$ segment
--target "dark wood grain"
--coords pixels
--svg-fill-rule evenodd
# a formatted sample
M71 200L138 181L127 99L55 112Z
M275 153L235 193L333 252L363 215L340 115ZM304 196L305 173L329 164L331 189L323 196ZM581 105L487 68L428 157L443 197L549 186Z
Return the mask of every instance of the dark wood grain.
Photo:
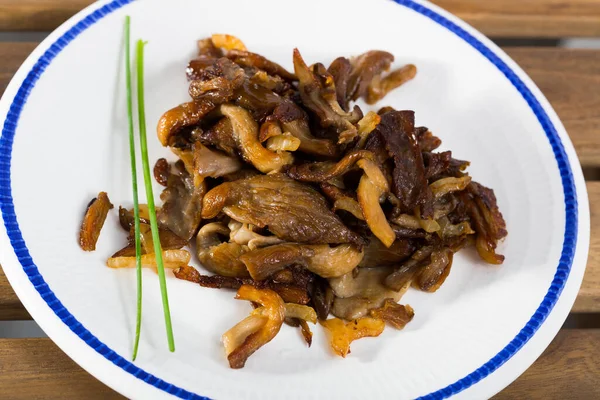
M494 397L494 400L535 399L600 399L600 329L578 330L562 329L557 336L539 359L520 377L503 391Z
M580 160L584 167L600 168L600 50L563 49L555 48L506 48L508 53L531 77L551 103L561 119L573 142Z
M49 339L0 339L0 398L15 400L50 399L74 400L85 399L122 399L124 398L97 380L77 365Z
M504 0L500 1L464 0L433 0L433 2L468 22L488 36L507 37L554 37L577 36L600 36L600 0ZM0 31L47 31L52 30L81 9L93 2L90 0L0 0Z
M122 397L98 381L78 366L56 347L50 339L0 339L0 398L19 400L24 399L34 399L57 398L54 394L60 394L60 399L121 399ZM597 383L600 375L600 329L577 330L571 329L563 329L538 360L520 377L503 391L494 397L495 400L528 399L600 399L600 387Z
M7 320L27 320L32 318L25 309L17 297L9 283L3 271L0 266L0 321Z
M93 2L92 0L0 0L0 31L49 31L53 30L76 13Z
M600 36L600 0L493 0L489 1L473 0L433 0L433 2L461 18L489 36L500 37L549 37L556 38L574 36Z

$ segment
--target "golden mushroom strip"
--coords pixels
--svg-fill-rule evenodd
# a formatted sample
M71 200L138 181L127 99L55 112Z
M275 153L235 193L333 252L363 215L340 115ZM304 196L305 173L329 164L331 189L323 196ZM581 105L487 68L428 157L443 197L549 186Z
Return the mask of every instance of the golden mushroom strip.
M377 337L382 333L385 327L385 322L382 320L368 317L364 317L352 321L346 322L340 319L335 318L320 322L326 329L329 333L331 347L336 354L345 358L350 351L350 344L355 340L365 337Z
M162 252L164 265L165 268L174 269L189 264L191 257L190 253L185 250L166 250ZM136 268L136 257L112 257L108 259L107 266L111 268ZM142 267L153 268L157 267L155 253L141 255Z
M240 107L228 104L221 105L221 112L230 120L233 130L234 138L239 149L244 159L249 162L260 171L264 173L279 171L282 167L293 163L293 156L288 152L273 152L264 148L258 139L258 125L249 112Z
M236 299L247 300L262 305L261 310L253 314L259 314L267 318L266 322L260 327L258 321L248 321L245 327L248 334L242 342L236 334L236 340L230 341L231 345L228 345L230 351L227 357L229 361L230 367L236 369L243 368L247 359L256 351L261 347L272 340L278 333L284 321L286 308L285 304L279 295L275 292L269 289L258 289L249 285L242 285L236 294ZM231 335L231 330L225 333L224 337ZM255 332L251 331L259 327ZM238 346L233 347L234 344Z
M389 186L385 178L379 169L373 162L366 160L360 160L358 164L365 172L360 180L357 192L358 201L365 219L370 229L373 233L386 247L390 247L395 240L396 236L385 216L380 204L380 199L382 195L389 191Z

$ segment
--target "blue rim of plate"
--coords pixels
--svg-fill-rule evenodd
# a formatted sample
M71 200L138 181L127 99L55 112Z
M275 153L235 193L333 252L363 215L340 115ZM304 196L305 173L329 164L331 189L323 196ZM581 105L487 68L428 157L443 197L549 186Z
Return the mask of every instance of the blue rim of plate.
M114 0L86 16L55 41L37 61L20 86L13 100L4 123L0 143L0 207L7 233L16 255L33 286L52 310L73 332L98 353L133 376L165 392L184 399L208 399L160 379L138 367L105 345L81 324L63 305L45 281L29 253L19 228L13 204L10 171L13 141L20 115L29 95L46 68L63 49L81 33L99 20L134 0ZM524 98L542 126L549 141L557 163L563 187L566 218L563 246L558 266L551 285L535 313L517 335L499 352L483 365L463 378L447 386L419 398L424 399L444 399L460 392L480 381L496 370L516 353L537 331L556 303L569 276L577 242L578 224L577 198L574 180L566 152L555 128L544 109L530 90L512 69L488 47L464 29L431 9L412 0L391 0L429 18L457 35L477 50L500 70Z

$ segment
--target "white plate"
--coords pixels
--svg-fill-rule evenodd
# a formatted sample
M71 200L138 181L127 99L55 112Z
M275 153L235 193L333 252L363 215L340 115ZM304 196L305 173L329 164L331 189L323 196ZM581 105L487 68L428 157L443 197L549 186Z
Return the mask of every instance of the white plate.
M523 372L551 341L570 310L582 280L589 242L589 213L585 185L573 147L559 119L539 90L512 60L474 29L427 2L406 1L305 0L298 2L225 0L220 2L119 0L91 5L51 34L23 64L4 94L0 107L0 120L4 122L0 147L0 198L3 222L0 237L0 262L23 304L46 332L76 362L106 384L129 397L236 398L440 398L454 396L479 399L495 394ZM112 212L94 253L81 252L76 240L80 220L88 200L101 190L106 190L115 204L131 205L122 57L123 16L132 15L132 37L147 39L146 56L147 123L152 128L163 111L187 99L185 65L195 52L195 40L217 32L236 34L252 49L291 68L291 49L298 46L309 63L378 48L394 53L397 66L411 62L418 66L418 77L386 98L383 103L415 110L418 123L432 129L457 158L472 160L470 171L475 180L494 188L510 234L498 250L507 256L502 267L487 266L467 250L456 256L451 276L435 295L410 291L403 300L416 308L416 318L401 333L388 328L381 337L354 342L351 355L344 360L330 355L322 330L315 326L315 345L308 350L295 330L286 328L270 343L250 358L244 370L229 370L219 339L221 334L248 313L250 305L233 300L233 292L205 289L170 277L168 281L177 349L173 355L167 349L157 278L151 271L144 272L144 312L140 355L136 363L130 363L135 315L135 272L106 269L104 260L125 241ZM150 153L153 160L168 153L152 135Z

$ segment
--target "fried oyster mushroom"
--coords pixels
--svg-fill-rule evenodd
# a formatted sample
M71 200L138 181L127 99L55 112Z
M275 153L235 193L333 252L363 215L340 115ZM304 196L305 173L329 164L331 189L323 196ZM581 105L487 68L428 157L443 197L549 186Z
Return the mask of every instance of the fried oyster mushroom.
M164 186L158 211L159 233L165 264L177 278L205 287L238 291L236 298L249 300L256 309L222 336L230 368L242 368L252 354L275 337L284 323L296 327L309 347L313 336L308 324L318 320L329 334L334 352L345 358L354 339L382 334L386 324L400 331L415 317L413 307L398 303L409 287L429 293L439 290L451 271L455 253L472 244L484 262L500 265L505 258L497 252L499 242L508 234L493 191L474 181L467 171L470 162L454 158L452 151L440 151L441 139L426 127L416 126L414 112L385 106L376 112L361 109L355 102L360 99L371 105L416 77L417 69L412 63L396 68L392 53L374 49L354 57L338 57L327 67L319 62L308 64L296 48L291 55L292 72L260 54L251 52L239 38L223 33L197 41L198 54L186 67L189 101L166 111L158 121L157 140L177 157L176 163L161 158L154 167L155 179ZM127 234L127 244L107 261L110 268L135 268L135 233L132 212L119 208L119 219ZM87 213L97 212L81 235L83 247L92 249L111 202L94 202ZM142 266L155 269L154 252L147 211L141 204ZM199 270L191 265L192 256L203 266Z

